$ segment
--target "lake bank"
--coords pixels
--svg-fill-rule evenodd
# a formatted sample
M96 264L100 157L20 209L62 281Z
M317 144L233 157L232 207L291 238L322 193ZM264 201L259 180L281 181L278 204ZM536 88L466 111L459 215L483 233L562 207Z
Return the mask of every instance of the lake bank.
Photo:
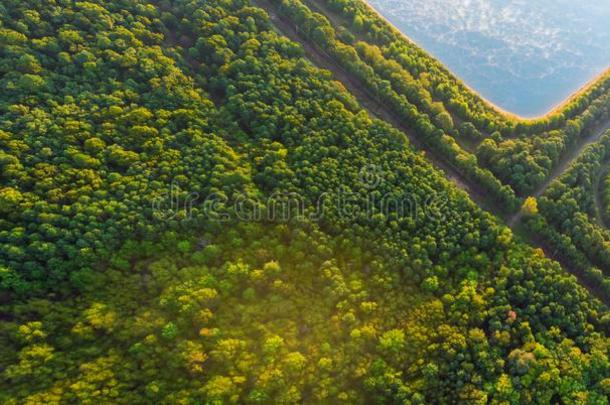
M463 56L454 57L456 53L484 53L488 49L498 52L499 42L489 43L482 37L473 42L469 42L466 51L457 44L454 39L464 37L467 30L469 36L478 27L473 22L468 30L455 29L474 17L462 16L455 20L448 17L447 21L440 17L437 19L447 25L447 32L454 31L451 35L447 34L444 42L438 41L430 45L437 38L433 35L444 26L437 21L433 28L417 29L418 25L424 18L425 9L415 17L409 16L413 24L405 24L406 20L396 13L401 10L409 10L410 1L374 0L365 0L366 6L406 39L442 63L446 69L468 89L479 97L492 109L509 118L530 121L545 118L558 112L577 97L585 92L601 80L610 76L610 42L602 45L604 53L596 61L597 66L578 69L569 67L577 61L562 60L566 73L552 63L557 59L565 55L560 52L549 56L545 59L550 67L541 65L539 61L529 68L519 55L514 61L520 67L523 78L505 73L502 69L510 67L487 66L474 56L472 61ZM539 79L535 77L550 68L554 75ZM610 28L602 30L601 36L610 38ZM555 37L552 42L559 48L563 40ZM600 59L608 61L602 67ZM453 0L448 3L460 3L460 0ZM458 12L465 13L463 6ZM441 55L447 49L448 55ZM568 43L572 46L573 37ZM476 44L481 49L474 49ZM610 16L610 6L608 12ZM516 106L520 108L510 108Z

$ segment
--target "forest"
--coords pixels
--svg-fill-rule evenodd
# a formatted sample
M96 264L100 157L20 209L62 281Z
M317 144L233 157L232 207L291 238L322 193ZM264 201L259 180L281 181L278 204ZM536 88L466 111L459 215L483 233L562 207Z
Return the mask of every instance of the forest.
M610 233L605 220L606 214L604 202L607 195L607 190L602 182L604 172L610 163L610 131L607 131L600 141L587 147L583 153L560 178L554 181L535 204L535 209L528 210L528 225L534 232L547 233L556 249L564 252L592 283L597 285L606 295L610 295Z
M358 0L118 0L112 1L0 0L0 404L125 403L382 403L397 404L461 403L484 404L559 403L607 404L610 391L609 251L610 181L608 170L610 132L596 137L609 116L610 77L604 77L558 112L537 121L522 121L498 113L431 57L403 37ZM393 121L381 120L365 102L380 99ZM329 59L354 82L338 81L336 72L315 65ZM560 176L552 173L579 146L583 150ZM282 208L279 216L254 215ZM316 59L311 50L323 49L322 59ZM297 33L281 31L285 26L298 27Z

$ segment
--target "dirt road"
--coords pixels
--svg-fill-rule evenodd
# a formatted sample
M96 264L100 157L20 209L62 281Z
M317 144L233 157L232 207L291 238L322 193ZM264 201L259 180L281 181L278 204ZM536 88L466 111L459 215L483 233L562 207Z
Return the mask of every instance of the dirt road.
M435 151L429 148L415 135L413 130L405 123L403 118L396 114L375 95L370 92L360 81L347 71L327 53L314 44L289 18L279 13L277 7L268 0L251 0L252 4L265 10L269 15L272 23L279 33L298 43L303 47L306 57L316 66L330 71L335 79L339 81L358 101L363 108L367 110L372 117L386 121L396 128L402 131L413 147L420 151L424 151L428 160L459 188L465 191L479 207L492 213L503 220L513 230L517 229L522 218L521 211L507 218L504 209L488 199L485 191L478 185L474 183ZM567 170L572 162L580 155L586 146L598 140L610 126L610 118L597 128L587 137L565 155L546 181L535 191L534 196L540 196L554 180ZM610 306L610 300L600 291L599 286L593 284L586 279L577 271L567 264L559 252L550 249L546 243L535 236L526 237L525 242L544 251L546 256L562 264L563 268L578 278L581 284L608 306Z

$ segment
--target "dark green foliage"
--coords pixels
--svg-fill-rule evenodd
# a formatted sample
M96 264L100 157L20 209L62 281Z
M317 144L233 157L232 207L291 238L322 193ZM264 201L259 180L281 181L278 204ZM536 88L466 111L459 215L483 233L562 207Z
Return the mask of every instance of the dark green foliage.
M503 184L512 188L518 195L525 196L537 189L550 174L561 158L572 147L597 130L598 124L609 118L610 73L605 74L593 84L568 101L559 109L540 119L522 120L499 113L452 75L437 61L432 58L384 21L362 0L309 0L312 2L326 6L329 13L336 13L335 17L353 22L352 26L362 39L356 46L358 53L368 65L367 75L374 72L390 84L397 94L404 97L432 120L435 126L443 130L460 142L466 140L478 142L484 139L484 134L497 134L486 139L477 146L475 162L468 165L457 164L461 171L485 186L490 193L504 195L502 204L507 205L507 191L500 188ZM444 139L444 153L453 161L448 149L460 149ZM419 120L402 111L412 123ZM464 160L468 154L462 151L457 161ZM299 0L284 0L283 4L296 4ZM456 128L452 128L451 122L463 122ZM393 97L384 92L384 99L390 101Z
M569 258L573 265L577 268L610 298L610 231L604 226L603 217L603 207L598 207L596 195L599 191L596 186L599 177L608 163L610 155L610 132L607 132L598 143L589 146L565 174L552 183L539 201L540 214L531 221L530 226L534 231L543 233L556 249ZM603 202L603 195L598 199Z
M606 222L606 224L610 224L610 171L606 171L606 175L603 181L602 185L603 189L601 190L602 194L602 203L604 204L602 208L602 212L603 218Z
M502 208L502 212L509 213L518 210L519 202L512 189L502 183L488 170L477 165L477 157L461 148L453 136L460 138L469 136L454 127L453 118L445 109L441 102L434 102L429 92L395 61L386 61L377 48L358 41L355 48L336 39L331 25L322 15L311 12L300 0L272 0L280 4L279 10L293 20L320 48L329 53L350 73L357 77L370 92L390 106L406 125L413 128L426 145L439 153L443 160L459 170L465 177L482 189L492 202Z
M340 403L449 403L454 401L489 403L608 402L608 310L544 254L515 240L511 231L482 210L409 146L401 132L369 116L343 87L302 58L302 48L273 32L266 14L243 0L65 2L39 4L35 1L7 2L0 29L2 86L1 112L0 265L0 403ZM450 127L446 111L437 110L434 122L390 88L387 94L418 118L417 127L459 156L452 139L438 135L437 124ZM239 221L239 201L268 213L284 196L297 196L304 210L285 208L286 218L262 216L254 222ZM328 29L313 29L318 41L339 44ZM206 211L206 198L215 196L213 213ZM407 201L412 211L383 201Z
M588 107L583 114L569 121L564 128L544 133L540 135L507 140L498 142L489 138L482 142L478 148L477 155L483 163L487 166L503 181L512 185L517 192L523 195L531 193L538 188L551 173L552 169L559 163L561 158L572 148L583 142L585 138L599 131L599 127L610 118L610 92L606 92Z
M139 5L140 14L124 14L122 2L115 2L105 7L91 3L76 3L72 6L42 7L9 1L4 3L10 12L1 16L2 27L17 39L1 50L0 157L2 188L0 192L0 259L10 275L7 284L27 283L29 290L62 289L71 272L94 266L95 256L115 249L125 235L154 234L169 225L201 221L199 214L166 222L154 217L153 204L168 206L172 198L182 199L189 193L230 192L243 189L242 183L247 182L247 169L241 167L236 155L210 124L210 119L216 113L210 101L160 48L163 36L155 27L161 27L156 8ZM234 172L236 181L228 181Z

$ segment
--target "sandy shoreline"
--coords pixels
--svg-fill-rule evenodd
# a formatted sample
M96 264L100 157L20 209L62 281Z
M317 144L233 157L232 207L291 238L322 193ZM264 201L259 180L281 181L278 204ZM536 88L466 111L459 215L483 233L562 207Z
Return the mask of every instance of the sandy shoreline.
M528 117L524 117L506 110L486 98L451 71L448 67L435 57L430 54L426 49L404 33L399 29L366 0L362 1L368 9L375 14L383 21L405 39L416 46L429 57L439 63L458 83L466 88L473 94L481 100L491 109L511 120L530 121L535 121L547 118L555 114L560 113L562 109L575 99L587 91L592 87L605 78L610 75L610 66L600 73L566 98L554 106L546 113L540 116Z

